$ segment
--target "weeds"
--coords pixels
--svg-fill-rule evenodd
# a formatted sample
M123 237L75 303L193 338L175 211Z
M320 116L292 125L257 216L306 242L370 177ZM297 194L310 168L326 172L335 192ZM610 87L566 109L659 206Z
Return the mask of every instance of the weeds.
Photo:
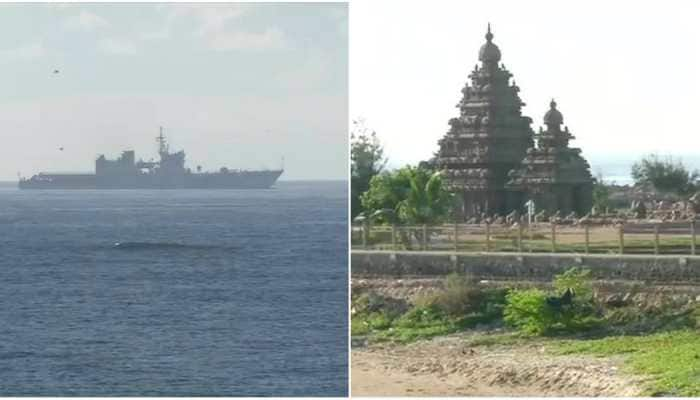
M372 294L363 295L353 299L351 331L353 335L371 335L373 340L388 340L400 342L408 342L457 332L483 324L487 324L500 321L507 291L503 289L483 289L466 277L454 274L447 277L445 283L445 290L437 294L421 298L411 307L405 304L400 304L395 300Z
M624 336L610 337L594 340L575 340L559 342L555 347L554 352L558 354L592 354L601 356L626 355L627 359L627 368L632 372L646 375L651 377L646 389L646 395L657 396L700 396L700 333L696 330L685 329L672 332L666 332L643 336Z

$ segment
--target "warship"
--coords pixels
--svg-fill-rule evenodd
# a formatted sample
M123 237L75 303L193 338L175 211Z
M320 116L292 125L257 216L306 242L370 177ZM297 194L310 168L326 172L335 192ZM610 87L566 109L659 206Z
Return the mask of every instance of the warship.
M19 178L19 189L215 189L266 189L271 187L284 171L283 167L276 170L234 170L223 167L217 172L202 172L199 165L194 172L185 167L185 151L180 151L171 153L161 127L159 135L156 139L159 146L160 161L136 161L134 151L123 151L120 157L115 160L110 160L101 155L95 160L95 173L49 173L41 172L29 178Z

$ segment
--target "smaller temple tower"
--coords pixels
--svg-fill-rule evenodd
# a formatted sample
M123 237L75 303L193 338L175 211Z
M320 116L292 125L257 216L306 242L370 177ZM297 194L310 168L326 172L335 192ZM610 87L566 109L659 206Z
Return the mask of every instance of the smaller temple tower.
M556 102L552 100L550 104L550 109L544 116L545 131L541 128L535 136L537 140L537 147L532 147L527 150L527 154L519 167L509 172L509 178L508 187L524 192L528 200L534 200L537 210L545 210L550 214L558 211L563 215L573 212L580 216L589 212L592 206L592 188L593 182L588 162L581 156L581 150L577 148L569 148L569 141L575 137L569 133L568 127L561 128L563 121L563 115L558 111Z

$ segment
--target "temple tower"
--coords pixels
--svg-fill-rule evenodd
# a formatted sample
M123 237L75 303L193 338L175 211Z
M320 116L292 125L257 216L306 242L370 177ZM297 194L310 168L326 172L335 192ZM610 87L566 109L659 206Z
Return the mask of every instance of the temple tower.
M479 49L479 60L482 64L476 66L469 76L470 80L462 90L463 97L457 106L460 112L459 117L449 120L449 131L439 141L439 149L433 162L437 168L443 170L450 187L461 199L456 214L460 219L479 214L505 214L523 203L522 192L506 186L509 171L518 167L526 154L526 150L533 146L533 132L530 126L532 119L521 114L521 108L524 104L518 96L519 88L511 79L512 75L500 62L502 53L493 42L493 35L489 26L485 37L487 42Z
M553 99L550 104L550 108L544 117L545 131L541 128L535 136L537 140L537 148L533 147L527 150L527 154L520 166L509 173L510 179L507 186L513 189L523 191L528 199L533 199L538 210L547 210L550 214L558 211L563 215L573 212L580 216L589 212L592 205L592 186L593 182L588 162L581 156L581 150L577 148L569 148L569 141L574 138L566 126L562 131L563 116L557 108L557 103Z

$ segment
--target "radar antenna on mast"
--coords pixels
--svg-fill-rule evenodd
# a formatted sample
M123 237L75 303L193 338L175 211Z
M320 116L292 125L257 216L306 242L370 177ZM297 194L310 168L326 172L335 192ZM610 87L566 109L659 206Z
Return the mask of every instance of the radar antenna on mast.
M163 128L164 127L160 126L160 131L159 135L156 139L159 144L159 153L162 154L167 154L168 152L168 147L167 143L163 134Z

